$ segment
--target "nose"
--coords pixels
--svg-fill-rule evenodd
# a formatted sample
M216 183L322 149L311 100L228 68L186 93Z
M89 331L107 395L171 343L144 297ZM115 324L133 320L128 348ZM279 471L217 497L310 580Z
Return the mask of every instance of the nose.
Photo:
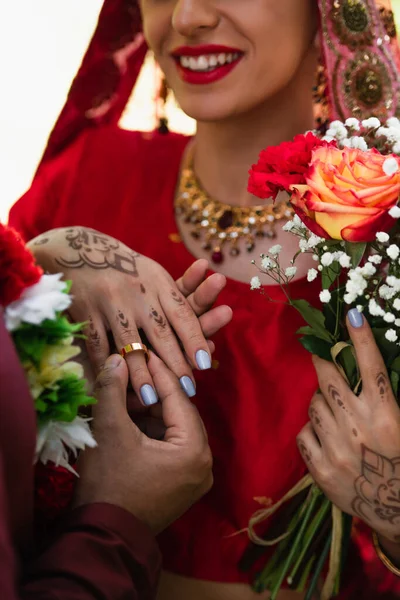
M194 37L201 31L209 29L214 29L219 24L219 13L215 6L215 1L211 0L177 0L172 19L173 28L181 35L188 38Z

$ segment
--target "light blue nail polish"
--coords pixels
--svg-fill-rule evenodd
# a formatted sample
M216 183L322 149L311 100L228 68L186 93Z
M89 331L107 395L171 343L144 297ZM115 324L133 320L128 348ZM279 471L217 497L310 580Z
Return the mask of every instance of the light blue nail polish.
M151 406L157 403L158 402L158 398L156 393L152 386L148 384L144 384L146 385L143 385L140 391L141 396L143 403L147 406Z
M350 323L352 327L356 328L360 328L363 324L364 321L362 313L361 313L356 309L358 308L352 308L348 313L348 318Z
M211 359L209 354L204 350L198 350L196 354L196 361L197 365L200 370L206 370L211 368Z
M184 376L180 378L180 383L183 390L185 391L186 395L190 398L194 397L196 394L196 390L193 381L188 376Z

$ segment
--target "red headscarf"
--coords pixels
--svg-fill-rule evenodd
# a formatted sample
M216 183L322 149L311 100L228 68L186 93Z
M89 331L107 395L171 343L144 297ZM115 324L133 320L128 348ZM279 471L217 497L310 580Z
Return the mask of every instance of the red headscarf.
M399 52L390 0L318 0L320 19L322 58L318 88L315 95L316 113L330 119L338 118L342 120L350 116L361 118L375 116L383 119L400 113ZM105 0L99 18L98 24L78 73L72 85L65 105L49 139L42 163L58 154L85 128L106 124L117 124L128 101L146 56L147 46L143 36L141 16L137 0Z

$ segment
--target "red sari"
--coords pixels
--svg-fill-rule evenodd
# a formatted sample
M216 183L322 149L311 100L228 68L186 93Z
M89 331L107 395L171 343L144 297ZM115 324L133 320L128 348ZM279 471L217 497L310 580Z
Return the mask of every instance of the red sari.
M238 563L248 543L246 534L231 536L247 525L250 515L261 506L254 499L262 497L276 501L304 475L305 467L296 446L296 435L306 422L309 403L317 384L310 356L299 344L295 332L302 323L295 310L280 303L270 303L258 292L251 292L248 285L230 279L218 302L230 305L234 312L233 322L215 337L216 349L212 371L196 373L198 392L195 400L207 429L215 462L215 484L210 493L160 537L165 568L183 575L206 580L230 582L248 582L248 575L239 572ZM182 154L189 138L178 135L145 134L125 131L114 127L104 127L84 133L63 153L43 166L31 189L11 210L9 222L29 239L51 228L76 225L92 227L115 237L139 252L157 261L176 278L195 260L179 239L173 211L173 200ZM316 302L317 287L304 280L292 283L292 295ZM276 300L285 300L277 286L268 286L268 294Z

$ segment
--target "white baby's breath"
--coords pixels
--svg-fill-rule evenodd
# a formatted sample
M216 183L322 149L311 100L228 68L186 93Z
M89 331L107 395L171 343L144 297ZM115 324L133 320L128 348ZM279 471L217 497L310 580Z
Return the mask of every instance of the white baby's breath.
M324 290L320 292L319 297L321 302L324 303L329 303L329 302L331 299L331 293L328 291L330 290Z
M382 261L382 256L376 254L374 255L369 256L368 261L376 265L379 265Z
M318 272L316 269L312 268L308 270L307 277L307 281L310 282L314 281L317 277L318 276Z
M391 244L387 249L386 251L388 256L393 260L395 260L399 257L400 253L400 248L395 244Z
M269 257L265 256L263 256L261 263L261 265L262 269L267 270L269 270L275 266L275 263Z
M278 244L276 244L269 249L269 253L273 256L278 256L282 250L282 246Z
M362 120L362 122L361 123L364 128L376 128L380 127L381 123L378 118L374 117L370 117L370 118Z
M252 278L250 282L251 290L256 290L261 288L261 282L259 277L257 276L252 277Z
M295 228L295 224L294 221L290 220L283 225L282 230L286 232L290 232Z
M349 139L349 147L357 149L364 151L368 151L368 146L364 138L360 136L354 136Z
M285 270L285 273L286 277L291 278L295 276L297 271L297 267L293 266L289 267L288 266Z
M381 306L379 306L375 299L371 299L368 304L368 309L371 316L378 316L383 317L385 313Z
M388 233L384 232L377 232L376 235L377 242L378 241L382 243L386 243L389 239L389 237Z
M393 306L395 310L400 311L400 299L398 298L396 298L393 302Z
M400 207L397 205L396 205L389 210L389 214L392 218L397 219L399 219L400 217Z
M388 285L382 284L384 285L381 285L378 291L380 297L385 300L391 300L396 294L396 290Z
M400 122L398 118L394 117L391 117L387 119L386 124L389 127L400 129Z
M383 318L385 322L390 323L394 323L396 318L395 315L389 312L386 312Z
M334 258L333 254L329 252L325 252L321 257L321 261L320 261L323 266L329 266L333 263L334 259Z
M339 261L340 265L344 268L350 268L351 264L351 257L344 253L342 253L339 259Z
M400 327L400 319L398 318L397 318L394 323L396 327Z
M388 329L385 333L385 337L388 341L395 342L397 341L398 337L398 336L395 330L393 329Z
M347 118L345 122L346 127L358 131L360 128L360 123L358 119L350 117L351 118Z
M398 172L399 170L399 164L395 157L391 156L386 159L383 164L382 167L383 170L386 175L390 176Z

